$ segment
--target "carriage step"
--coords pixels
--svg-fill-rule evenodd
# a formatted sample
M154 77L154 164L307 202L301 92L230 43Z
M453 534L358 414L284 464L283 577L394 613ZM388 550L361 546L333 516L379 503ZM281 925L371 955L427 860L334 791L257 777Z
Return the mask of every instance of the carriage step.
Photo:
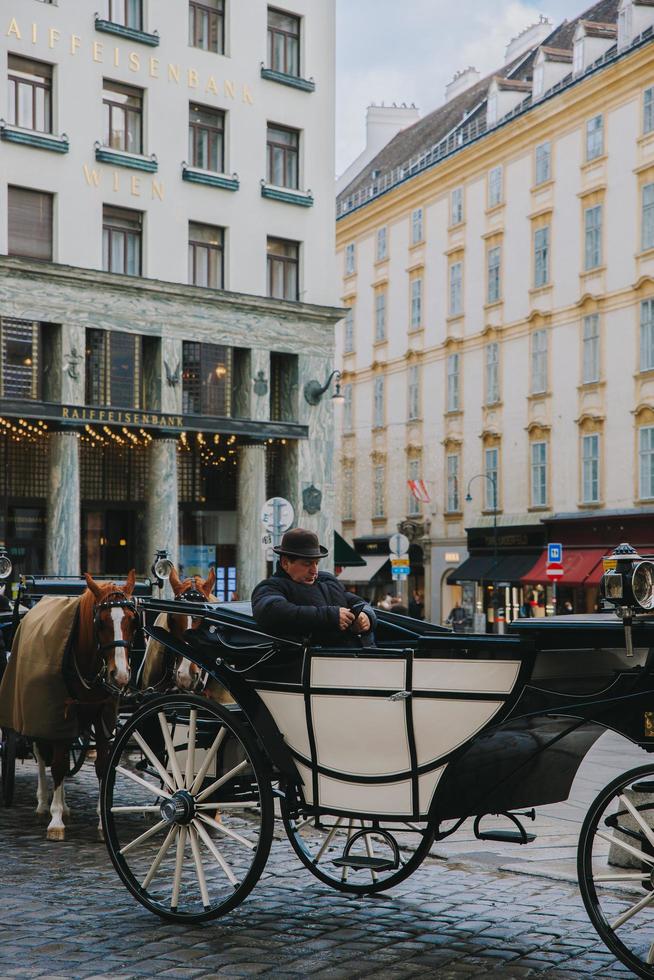
M334 859L332 863L336 866L357 870L361 869L377 871L383 871L394 870L397 866L394 861L379 857L360 855L350 855Z
M528 833L523 834L519 831L509 830L492 830L488 831L482 831L478 833L478 839L508 843L526 844L534 841L537 835Z

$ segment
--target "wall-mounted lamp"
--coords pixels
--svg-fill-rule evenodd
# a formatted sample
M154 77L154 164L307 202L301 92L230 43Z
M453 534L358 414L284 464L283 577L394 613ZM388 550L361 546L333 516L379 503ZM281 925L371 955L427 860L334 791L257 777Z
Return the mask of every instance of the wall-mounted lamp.
M336 379L334 388L334 392L331 397L333 401L341 403L345 400L341 390L340 380L341 375L339 370L333 370L323 386L316 380L311 380L306 383L304 387L304 397L308 404L313 405L318 405L323 395L328 389L333 379Z

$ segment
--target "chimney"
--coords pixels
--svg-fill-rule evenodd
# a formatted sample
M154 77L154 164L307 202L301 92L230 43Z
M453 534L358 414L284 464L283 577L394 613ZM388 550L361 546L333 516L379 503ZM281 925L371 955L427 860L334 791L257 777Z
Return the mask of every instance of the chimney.
M445 91L445 101L448 102L477 83L481 77L480 72L471 65L466 68L461 70L455 74L452 80L447 85Z
M368 107L366 118L366 153L370 153L372 157L395 136L398 132L417 121L420 117L419 111L414 104L407 106L405 102L399 105L393 102L392 106L380 106L372 105Z
M546 17L540 15L539 21L527 27L515 37L511 39L506 48L505 53L505 64L509 64L521 55L540 45L551 34L553 27L552 22Z

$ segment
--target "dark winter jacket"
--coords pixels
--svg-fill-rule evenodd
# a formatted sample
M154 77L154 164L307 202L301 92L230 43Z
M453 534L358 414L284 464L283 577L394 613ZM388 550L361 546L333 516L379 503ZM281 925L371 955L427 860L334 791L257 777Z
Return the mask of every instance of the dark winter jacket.
M274 574L257 585L252 594L253 614L260 628L274 635L298 639L310 638L312 643L323 646L343 645L357 647L374 645L372 634L377 621L374 611L366 603L362 611L366 613L372 625L370 633L361 635L339 630L339 608L351 608L362 601L360 597L348 592L333 574L321 570L314 585L296 583L279 565Z

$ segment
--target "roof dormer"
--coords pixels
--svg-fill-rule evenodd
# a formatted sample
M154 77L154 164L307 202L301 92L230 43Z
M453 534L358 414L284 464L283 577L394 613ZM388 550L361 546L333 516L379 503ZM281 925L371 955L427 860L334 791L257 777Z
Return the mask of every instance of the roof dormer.
M526 99L531 92L531 83L525 81L509 79L499 76L494 76L489 87L487 97L487 126L492 126L506 116L522 102Z
M615 45L617 37L617 28L615 24L595 22L584 20L579 20L573 39L573 75L577 76L583 73L587 67L604 55L608 49Z
M622 50L630 45L635 38L648 28L654 25L654 0L621 0L618 11L618 50Z
M572 51L565 49L557 49L543 46L539 50L534 63L533 82L533 97L534 101L540 98L555 85L571 73L573 57Z

